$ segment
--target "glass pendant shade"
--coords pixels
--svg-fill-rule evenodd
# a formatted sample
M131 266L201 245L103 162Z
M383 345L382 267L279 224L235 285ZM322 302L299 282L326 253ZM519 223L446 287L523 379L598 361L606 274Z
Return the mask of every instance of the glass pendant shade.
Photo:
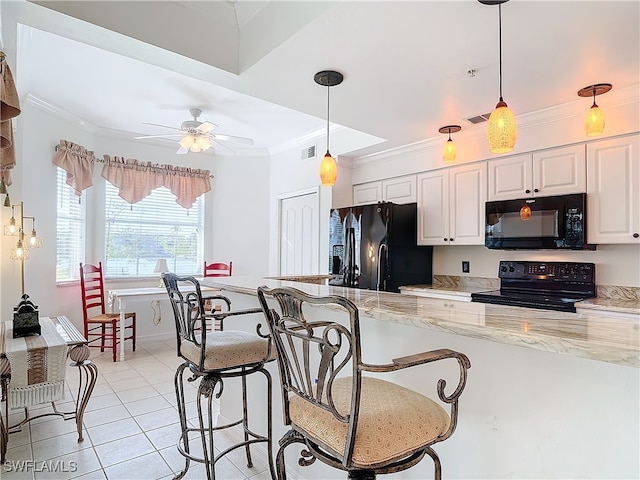
M187 135L180 140L179 144L184 148L189 149L193 146L195 142L195 138L191 135Z
M488 123L487 130L487 134L489 142L490 151L493 153L506 153L512 151L515 146L517 135L517 126L514 114L509 108L505 102L501 99L496 106L496 108L491 114Z
M587 113L585 121L585 131L587 136L597 136L602 134L604 129L605 123L605 115L603 111L599 108L595 102Z
M450 139L445 143L445 145L443 153L443 158L445 162L450 163L455 161L457 151L455 143Z
M337 164L335 160L328 151L327 151L320 165L319 172L320 177L322 186L331 186L335 185L337 178Z

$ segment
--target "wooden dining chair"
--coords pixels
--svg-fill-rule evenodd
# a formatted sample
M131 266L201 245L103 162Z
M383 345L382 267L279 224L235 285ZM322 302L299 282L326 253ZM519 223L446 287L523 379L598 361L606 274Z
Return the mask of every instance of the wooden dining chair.
M106 309L104 285L101 261L98 266L80 263L80 279L84 330L84 335L90 347L99 347L102 353L105 348L111 348L113 352L113 359L115 363L117 351L120 314L116 313L107 313ZM132 341L133 352L136 348L136 312L127 312L125 316L125 322L130 318L131 322L123 327L131 330L131 334L124 339ZM92 345L92 342L99 342L99 345ZM106 341L110 338L110 344Z
M227 263L229 264L221 263L215 263L207 264L205 260L204 265L204 277L217 277L232 276L232 262Z

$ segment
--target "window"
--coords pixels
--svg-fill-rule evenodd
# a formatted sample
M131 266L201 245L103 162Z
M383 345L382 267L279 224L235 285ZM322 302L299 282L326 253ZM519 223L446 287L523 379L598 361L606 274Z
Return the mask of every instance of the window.
M117 188L106 182L105 217L105 257L104 268L105 276L117 277L128 276L153 276L157 259L165 258L169 269L172 273L192 275L200 273L202 265L204 210L204 196L199 196L191 209L186 209L175 203L175 196L167 189L163 187L156 189L141 201L131 205L119 197Z
M79 264L85 261L86 201L86 196L83 191L81 198L75 195L74 188L66 184L67 172L57 167L57 212L56 227L57 233L56 256L56 282L63 282L79 280Z

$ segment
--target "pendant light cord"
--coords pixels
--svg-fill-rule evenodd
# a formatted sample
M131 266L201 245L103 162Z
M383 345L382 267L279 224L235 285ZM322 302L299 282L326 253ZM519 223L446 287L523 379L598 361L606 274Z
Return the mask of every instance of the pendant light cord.
M327 156L329 153L329 116L330 102L329 98L330 94L330 87L331 86L327 85L327 136L326 140L327 146Z
M500 101L503 101L502 78L502 44L501 15L501 4L498 4L499 10L499 74L500 96Z

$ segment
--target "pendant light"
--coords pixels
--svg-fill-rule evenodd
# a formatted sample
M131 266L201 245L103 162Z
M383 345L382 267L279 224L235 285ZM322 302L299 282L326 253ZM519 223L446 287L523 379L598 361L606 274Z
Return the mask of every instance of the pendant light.
M443 159L446 163L450 163L454 161L456 157L457 150L455 145L451 138L451 133L455 133L461 131L461 126L457 125L450 125L439 128L439 132L443 134L448 134L448 139L445 145L443 152Z
M498 5L499 11L499 73L500 97L495 109L491 114L488 123L487 132L490 150L493 153L506 153L512 151L515 145L517 134L517 127L514 114L503 100L502 85L502 39L501 16L501 4L509 0L477 0L484 5Z
M328 71L321 71L315 74L314 81L318 84L327 87L327 129L326 134L327 150L325 155L320 164L319 173L322 186L331 186L335 185L337 177L337 164L335 160L331 155L329 149L329 108L330 104L329 95L329 91L330 87L338 85L343 82L343 75L336 71L326 70Z
M587 136L597 136L603 133L605 122L605 113L596 105L595 96L611 91L612 85L607 83L601 83L588 86L583 88L578 91L578 95L581 97L589 97L593 96L593 105L587 113L585 120L585 131Z

